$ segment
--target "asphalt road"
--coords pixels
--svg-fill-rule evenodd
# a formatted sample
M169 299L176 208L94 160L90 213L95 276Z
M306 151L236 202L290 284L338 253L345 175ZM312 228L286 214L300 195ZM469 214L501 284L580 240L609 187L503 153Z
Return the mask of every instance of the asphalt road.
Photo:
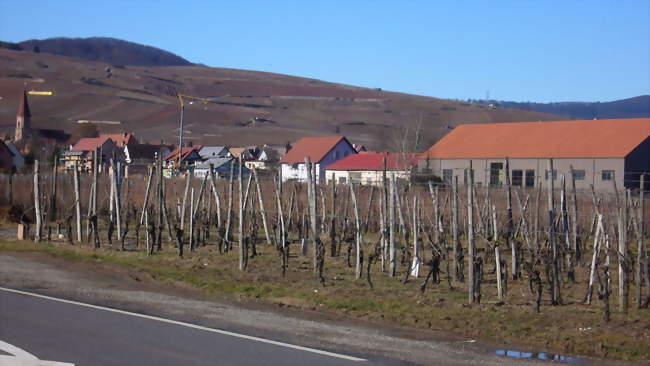
M17 361L11 346L16 347L43 360L62 362L78 365L354 365L375 364L380 360L366 361L362 355L340 354L282 343L264 339L251 339L247 336L160 318L136 315L125 312L117 312L70 302L63 302L0 289L0 365L48 364L44 363L11 363Z

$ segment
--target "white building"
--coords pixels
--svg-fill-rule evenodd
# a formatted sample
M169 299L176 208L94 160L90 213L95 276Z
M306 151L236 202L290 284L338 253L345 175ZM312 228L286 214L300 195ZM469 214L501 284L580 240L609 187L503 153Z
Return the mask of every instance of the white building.
M326 168L331 164L350 155L357 153L351 143L343 136L335 136L331 137L307 137L300 139L286 155L281 160L282 181L295 180L303 182L307 181L307 170L305 164L305 158L309 158L316 166L316 178L319 180L324 179Z

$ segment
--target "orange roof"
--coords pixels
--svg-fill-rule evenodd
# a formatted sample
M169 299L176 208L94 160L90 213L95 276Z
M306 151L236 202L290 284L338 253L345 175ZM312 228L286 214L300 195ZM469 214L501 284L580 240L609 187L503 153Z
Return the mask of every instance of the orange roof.
M419 158L506 158L621 158L626 156L641 143L650 136L650 118L585 120L573 121L533 122L460 125L422 154Z
M311 161L315 163L319 162L342 140L350 144L344 136L332 136L330 137L305 137L296 142L292 149L282 158L281 163L293 164L300 163L304 163L304 158L309 157Z
M93 151L103 145L106 140L98 137L94 138L82 138L70 149L73 151Z
M241 154L247 149L244 147L232 147L228 149L232 156L236 158L239 158L240 154Z

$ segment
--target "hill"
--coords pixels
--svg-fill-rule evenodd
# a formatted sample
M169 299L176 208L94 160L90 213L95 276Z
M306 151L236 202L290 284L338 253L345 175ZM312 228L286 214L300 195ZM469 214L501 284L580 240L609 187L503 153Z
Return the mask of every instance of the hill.
M486 105L491 104L497 104L503 108L514 108L547 113L567 115L576 119L588 119L635 118L650 117L650 95L644 95L635 97L607 102L565 102L543 103L518 102L506 101L480 100L474 102Z
M177 143L180 111L177 93L201 96L223 96L215 103L187 104L185 111L185 138L196 143L234 145L272 143L285 143L306 136L339 134L349 136L353 142L365 144L368 149L395 149L399 138L421 126L421 142L420 146L408 145L414 150L422 150L457 124L495 122L553 120L565 117L543 113L511 109L493 109L483 105L351 86L298 77L263 72L196 66L149 67L141 66L115 66L105 62L90 61L44 53L0 49L0 133L13 135L18 99L26 82L30 90L54 92L52 96L30 95L30 104L33 126L40 128L64 128L71 133L81 120L110 121L97 124L100 130L106 132L131 131L145 141L162 140Z
M99 61L117 65L150 66L190 66L192 63L172 53L156 48L113 38L93 37L91 38L53 38L41 40L30 40L17 43L25 50L35 50L42 52L94 61Z

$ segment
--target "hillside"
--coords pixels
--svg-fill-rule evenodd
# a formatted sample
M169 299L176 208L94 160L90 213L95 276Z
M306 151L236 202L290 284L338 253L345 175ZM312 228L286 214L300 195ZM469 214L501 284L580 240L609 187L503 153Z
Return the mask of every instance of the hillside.
M117 65L148 66L190 66L192 63L172 53L156 48L135 43L112 38L98 37L90 38L53 38L41 40L29 40L18 43L19 46L28 51L36 50L42 52L94 61L99 61Z
M575 119L591 119L596 118L600 119L621 118L635 118L650 117L650 95L643 95L635 97L607 102L565 102L543 103L518 102L504 101L479 100L474 102L486 105L489 104L497 104L503 108L514 108L547 113L567 115Z
M25 84L32 90L53 92L52 96L30 95L33 125L42 128L63 128L71 132L80 120L115 121L99 124L100 130L108 132L131 131L145 141L161 140L176 143L180 113L177 92L197 96L228 96L210 104L187 104L185 111L186 130L185 138L196 143L235 145L269 143L283 143L307 136L343 134L371 149L395 149L397 138L419 123L422 127L422 144L412 149L422 149L457 125L465 123L552 120L564 117L549 114L511 109L494 109L481 105L337 84L312 79L254 71L193 66L154 67L132 66L116 67L104 62L90 61L44 53L0 49L0 133L13 135L18 99Z

